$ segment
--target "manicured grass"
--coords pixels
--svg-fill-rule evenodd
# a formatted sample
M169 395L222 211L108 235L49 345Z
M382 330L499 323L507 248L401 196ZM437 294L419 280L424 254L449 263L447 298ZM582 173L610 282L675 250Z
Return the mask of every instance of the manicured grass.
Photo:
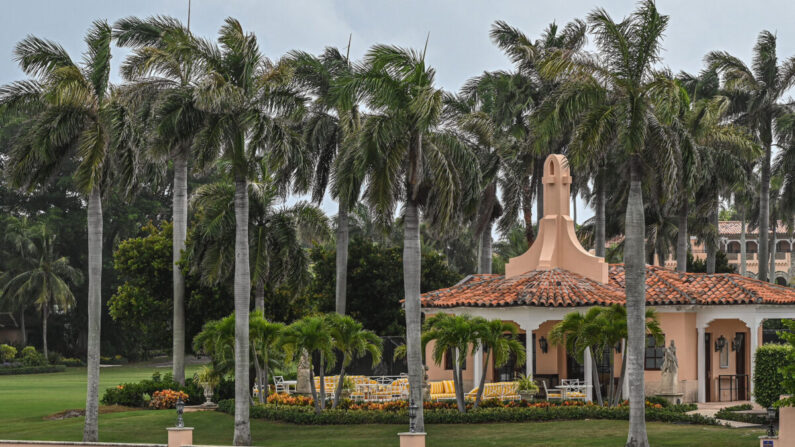
M85 398L85 368L71 368L65 373L18 376L0 376L0 439L81 440L83 417L57 421L44 421L42 417L67 409L83 407ZM627 421L591 420L538 423L464 425L438 425L428 427L430 445L442 447L466 445L475 447L486 446L616 446L625 443ZM301 426L252 420L252 432L254 445L309 447L330 446L352 447L379 445L385 447L398 445L397 432L405 431L407 427L392 425L325 426ZM655 446L702 446L750 447L758 445L758 437L764 430L731 429L719 427L649 423L650 443ZM108 442L135 442L166 443L166 426L173 426L176 417L173 410L152 411L144 410L100 415L100 440ZM233 416L211 412L185 414L186 425L195 427L194 443L208 445L230 445L232 440ZM133 365L113 368L103 368L101 374L101 389L150 377L155 367ZM161 374L169 370L160 367Z

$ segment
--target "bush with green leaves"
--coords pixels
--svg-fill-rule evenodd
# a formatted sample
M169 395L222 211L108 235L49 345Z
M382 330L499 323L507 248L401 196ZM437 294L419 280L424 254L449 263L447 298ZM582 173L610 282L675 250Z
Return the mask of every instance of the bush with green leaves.
M722 408L714 416L719 419L746 423L763 425L767 422L766 415L754 414L739 413L739 411L745 411L753 409L751 404L743 404L739 405Z
M0 368L0 375L11 375L34 374L47 373L64 372L67 368L62 365L45 365L43 366L24 366L4 367Z
M0 362L9 362L15 358L18 350L14 347L6 344L0 344Z
M31 346L27 346L23 348L20 354L21 362L24 366L28 367L45 366L49 364L49 363L42 353L38 352L35 347Z
M770 406L775 402L779 400L780 395L786 394L783 383L785 379L784 374L780 371L780 367L788 362L787 358L793 351L793 347L788 345L772 344L767 344L757 348L755 353L754 382L754 400L761 406L766 408Z
M123 384L107 389L101 399L103 405L119 405L133 407L147 408L150 399L154 392L168 389L185 392L189 395L186 405L196 405L204 403L203 388L191 378L186 379L185 387L172 380L170 372L162 379L159 374L154 374L153 379ZM234 396L234 386L233 382L222 380L214 394L219 398L229 398Z

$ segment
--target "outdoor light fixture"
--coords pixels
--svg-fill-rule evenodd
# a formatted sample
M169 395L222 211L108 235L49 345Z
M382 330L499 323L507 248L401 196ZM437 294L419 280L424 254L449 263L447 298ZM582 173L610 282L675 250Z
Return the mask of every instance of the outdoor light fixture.
M539 340L539 346L543 354L548 352L548 344L547 340L543 335Z
M615 350L619 355L622 351L622 343L620 342L618 342L615 347Z
M178 397L178 399L176 403L177 415L178 415L176 427L180 428L184 427L183 414L185 405L181 397Z
M722 351L725 346L726 346L726 339L722 334L715 342L715 351L718 352Z
M410 432L413 433L415 432L415 420L417 416L417 413L418 407L415 403L413 399L411 399L410 404L408 408L409 412L410 424Z
M739 349L741 345L742 341L742 336L738 333L733 339L731 347L732 351L735 351Z
M773 438L776 434L774 426L774 423L776 415L776 409L772 406L767 408L767 418L769 422L768 430L766 435Z

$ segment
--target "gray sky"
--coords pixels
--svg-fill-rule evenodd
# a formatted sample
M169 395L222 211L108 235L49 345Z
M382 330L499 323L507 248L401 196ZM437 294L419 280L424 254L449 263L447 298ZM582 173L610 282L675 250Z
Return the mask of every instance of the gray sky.
M554 1L522 0L495 0L490 2L470 0L392 0L295 0L285 1L249 0L192 0L191 29L198 35L214 37L225 16L237 17L246 29L256 33L264 53L275 60L292 48L318 53L326 46L344 47L352 33L352 57L359 58L374 42L421 48L430 31L427 59L437 70L437 82L442 88L457 90L466 79L487 70L511 68L509 62L490 41L487 33L495 20L505 20L535 39L551 21L562 25L576 17L582 18L597 6L604 7L616 20L633 11L637 3L631 0L560 0ZM671 16L664 43L664 64L676 72L682 70L696 72L701 68L703 55L712 50L726 50L749 63L753 45L759 32L765 28L778 33L778 53L781 59L795 54L795 3L791 0L657 0L660 11ZM23 75L12 59L12 47L28 34L55 40L65 47L76 60L84 50L83 35L93 20L106 19L111 22L126 16L170 15L185 20L187 16L187 0L71 0L6 0L5 11L0 17L0 83L21 79ZM579 221L593 214L580 201L578 215ZM336 206L327 199L323 209L332 214L336 213ZM117 66L124 53L116 50ZM115 69L113 81L120 80Z

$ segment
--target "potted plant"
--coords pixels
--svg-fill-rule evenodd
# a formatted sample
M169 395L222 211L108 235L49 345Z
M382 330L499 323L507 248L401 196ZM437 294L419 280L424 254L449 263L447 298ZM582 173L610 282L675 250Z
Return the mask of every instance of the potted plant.
M534 396L538 393L539 389L538 385L534 381L533 377L531 376L520 375L517 381L517 393L520 395L521 399L527 401L532 400Z
M204 391L204 397L206 398L206 402L201 406L208 407L213 407L217 404L212 403L212 398L214 395L214 388L220 384L220 376L209 366L204 366L195 373L194 377L194 381L202 387Z

